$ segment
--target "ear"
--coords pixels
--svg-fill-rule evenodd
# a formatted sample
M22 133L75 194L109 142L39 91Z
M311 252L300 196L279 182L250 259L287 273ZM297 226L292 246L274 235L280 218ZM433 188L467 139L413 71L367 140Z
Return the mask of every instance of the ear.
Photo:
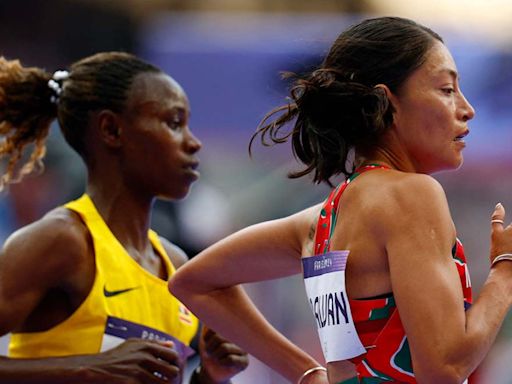
M378 84L373 87L376 88L377 88L383 91L386 95L386 96L393 107L395 107L397 104L397 100L396 95L392 93L388 86L384 84Z
M108 146L113 148L117 148L122 145L121 140L122 128L119 117L117 114L109 110L103 110L98 113L97 118L98 128L100 137L104 143Z
M387 97L390 98L388 97L392 96L392 93L388 86L384 84L380 83L374 86L374 88L377 88L384 91L385 92Z
M399 120L400 110L400 104L397 95L392 92L387 85L383 84L378 84L373 87L379 89L385 93L388 100L393 109L393 120L392 125L396 125L397 121Z

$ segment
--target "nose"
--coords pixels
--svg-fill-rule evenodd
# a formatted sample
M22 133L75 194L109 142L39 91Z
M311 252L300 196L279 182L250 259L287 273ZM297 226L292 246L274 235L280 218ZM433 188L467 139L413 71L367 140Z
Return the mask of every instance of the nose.
M475 114L475 111L473 107L461 92L460 94L461 100L460 104L461 104L460 108L462 120L466 122L474 118Z
M187 128L185 136L185 142L186 150L190 153L195 153L199 151L202 147L202 144L200 140L193 134L189 128Z

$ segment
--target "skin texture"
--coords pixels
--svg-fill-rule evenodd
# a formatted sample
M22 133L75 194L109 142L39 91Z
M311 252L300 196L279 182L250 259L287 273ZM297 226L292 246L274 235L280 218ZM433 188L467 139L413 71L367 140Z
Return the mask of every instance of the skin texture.
M87 191L107 225L132 258L150 273L164 280L168 279L162 258L153 248L147 236L151 208L156 195L171 199L180 199L186 196L193 182L199 178L197 153L202 145L188 127L189 107L187 97L179 85L167 75L160 73L142 73L135 77L124 111L120 113L104 110L93 113L85 135L88 174ZM89 231L77 214L61 207L48 213L41 219L19 230L9 237L0 253L0 333L44 331L67 319L88 296L95 277L94 251ZM172 344L130 339L114 349L95 355L26 360L0 359L0 382L5 383L87 383L181 383L182 367L178 366L176 353ZM208 331L209 338L201 338L201 356L204 364L197 382L207 384L228 382L231 377L246 368L249 358L244 351L213 331ZM176 268L181 267L188 259L179 248L162 238L164 248ZM155 370L169 379L164 380L154 375Z
M464 311L461 285L451 254L456 234L443 189L429 174L442 170L458 168L462 164L463 136L468 133L468 122L474 115L474 110L464 97L459 87L455 63L445 45L436 41L427 53L425 63L412 73L395 94L385 85L380 83L395 109L393 124L375 148L357 156L360 164L377 163L387 165L392 170L375 170L363 174L350 184L340 200L338 218L331 241L331 250L350 250L346 274L348 296L355 299L373 297L393 292L410 345L417 383L462 383L485 357L511 304L512 264L504 262L495 265L474 304L468 311ZM239 284L287 276L302 272L299 258L310 256L320 204L288 217L255 225L237 232L204 251L170 280L170 290L205 321L291 380L297 380L297 373L289 370L281 355L282 336L266 322L243 293ZM496 223L491 228L491 261L499 254L512 252L512 227ZM355 376L352 363L342 361L328 364L330 384ZM505 219L504 207L498 204L492 214L492 219ZM315 376L307 382L316 383Z

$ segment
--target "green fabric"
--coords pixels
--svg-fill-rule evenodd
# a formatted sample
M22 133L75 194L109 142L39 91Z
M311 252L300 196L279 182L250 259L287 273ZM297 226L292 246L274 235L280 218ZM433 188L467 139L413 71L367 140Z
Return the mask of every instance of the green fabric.
M382 319L389 318L392 310L396 307L396 304L393 296L392 296L388 298L388 302L386 306L382 308L376 308L371 310L369 320L377 320Z
M401 348L395 355L394 358L394 364L402 370L412 374L413 372L412 362L410 350L409 345L407 339L405 339Z
M337 383L339 384L359 384L359 382L357 378L358 377L353 377L353 378L346 380L342 382Z

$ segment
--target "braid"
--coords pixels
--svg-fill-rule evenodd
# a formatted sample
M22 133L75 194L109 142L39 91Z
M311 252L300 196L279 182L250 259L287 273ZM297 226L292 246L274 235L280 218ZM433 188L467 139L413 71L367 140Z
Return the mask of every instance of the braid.
M135 77L142 72L162 72L158 68L130 54L122 52L104 52L83 59L71 65L69 75L53 80L52 75L39 68L25 68L17 60L9 61L0 56L0 159L7 158L6 172L0 178L0 191L6 184L19 181L24 175L43 168L42 160L46 151L46 140L51 122L58 117L60 127L68 144L85 158L86 150L84 143L84 134L89 124L90 113L104 108L118 113L123 110L129 90ZM31 144L35 145L27 161L20 167L19 163L23 156L25 148Z
M56 118L57 108L55 104L51 102L52 91L47 85L52 75L39 68L25 68L16 60L10 61L0 56L0 135L2 139L0 143L0 159L7 159L6 171L0 179L0 191L8 184L20 181L23 176L37 170L43 170L42 159L46 152L46 140L52 120ZM19 163L23 156L25 148L33 143L33 149L27 161L20 168Z

